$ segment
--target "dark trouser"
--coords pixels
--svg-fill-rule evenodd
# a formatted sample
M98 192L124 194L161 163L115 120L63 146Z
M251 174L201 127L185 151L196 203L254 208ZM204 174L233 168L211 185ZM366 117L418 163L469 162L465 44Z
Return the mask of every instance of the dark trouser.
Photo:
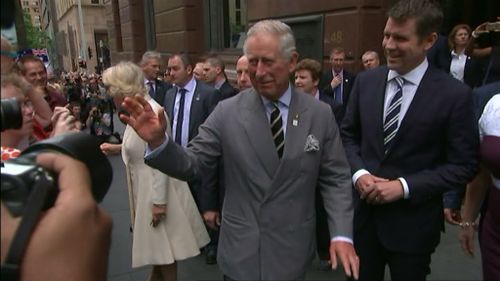
M206 245L207 249L209 248L213 248L217 249L219 236L219 229L215 230L209 227L207 227L207 230L210 237L210 242Z
M326 209L325 210L321 193L317 189L316 196L316 200L315 204L316 208L316 239L317 251L318 255L321 260L329 260L330 258L329 252L330 242L331 238L329 232Z
M360 259L360 265L359 280L384 280L385 266L388 265L390 270L391 280L426 280L426 277L430 272L431 253L420 254L402 253L390 251L383 246L379 240L376 231L375 226L371 225L370 227L366 227L354 234L354 243L356 251Z

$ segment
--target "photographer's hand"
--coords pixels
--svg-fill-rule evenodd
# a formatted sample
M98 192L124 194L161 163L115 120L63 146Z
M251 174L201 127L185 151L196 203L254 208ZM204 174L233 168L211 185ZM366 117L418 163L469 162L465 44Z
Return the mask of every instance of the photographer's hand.
M31 237L21 267L21 280L106 280L107 265L110 243L111 225L111 218L99 208L92 196L90 178L87 168L80 162L62 154L45 153L37 157L38 164L58 174L58 183L60 192L54 205L42 216ZM18 222L8 215L8 211L2 206L2 260L4 256L3 249L8 249L13 233L11 225Z
M71 113L68 108L64 107L55 107L53 116L51 118L53 130L51 134L52 137L66 133L72 131L79 131L79 127L78 129L75 122L76 121L75 117Z

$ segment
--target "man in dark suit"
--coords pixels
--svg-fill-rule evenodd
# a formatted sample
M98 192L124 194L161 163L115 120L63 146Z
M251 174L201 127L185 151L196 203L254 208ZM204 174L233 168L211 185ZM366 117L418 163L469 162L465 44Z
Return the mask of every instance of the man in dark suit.
M145 85L149 92L149 95L154 99L161 105L163 105L165 94L168 89L172 88L172 84L159 80L158 77L160 70L160 66L161 56L159 52L153 51L148 51L143 54L140 64L143 71L145 78Z
M176 54L169 58L168 63L171 78L176 87L174 87L168 91L165 97L164 108L171 121L172 133L172 137L176 143L184 147L198 134L199 127L211 113L217 103L220 96L220 92L212 87L201 81L197 80L193 77L193 68L192 63L188 55L184 54ZM196 202L202 213L207 211L205 207L204 191L205 187L204 176L192 179L188 182ZM216 263L216 246L207 248L207 263L212 264ZM216 215L208 212L207 216ZM215 244L216 238L213 238Z
M254 87L221 102L201 127L199 135L192 140L186 149L176 145L172 138L165 135L166 122L162 112L155 113L142 97L127 97L123 105L131 115L120 115L148 144L146 163L172 176L183 179L191 178L204 170L212 171L223 157L226 191L221 221L218 263L225 276L225 280L303 280L307 269L314 256L314 237L315 219L314 202L316 187L320 188L327 209L329 226L332 236L330 247L331 261L334 268L340 260L347 275L357 278L358 262L351 239L352 219L352 192L349 176L349 170L334 117L329 107L310 96L297 91L289 82L290 73L294 70L298 58L293 34L290 27L276 20L267 20L256 23L249 29L244 49L249 61L249 73Z
M340 47L334 47L330 53L330 61L332 68L325 71L320 81L319 89L325 94L332 96L337 103L342 104L341 111L338 116L339 122L341 121L345 113L345 108L348 102L353 83L354 83L355 75L349 72L344 69L345 53L344 49Z
M439 242L440 232L443 228L442 193L464 185L473 178L478 166L478 133L473 110L473 98L469 87L430 65L426 58L426 53L436 40L443 15L439 8L430 0L402 0L394 5L389 11L382 44L387 60L386 66L358 74L342 126L342 135L347 155L351 166L356 193L355 197L354 244L360 256L360 280L383 280L385 265L389 266L392 280L425 280L430 271L430 258Z
M201 81L194 79L192 70L193 68L191 60L187 54L175 54L168 59L168 66L172 82L175 86L168 90L163 104L172 124L172 138L179 144L185 147L191 139L193 139L198 133L198 128L210 114L214 108L217 102L217 95L220 95L218 91L212 87ZM183 111L179 113L179 109Z
M219 100L220 101L233 96L237 94L238 90L231 86L226 77L225 70L225 65L223 61L217 56L211 56L206 59L203 66L203 74L207 83L220 91L220 95Z

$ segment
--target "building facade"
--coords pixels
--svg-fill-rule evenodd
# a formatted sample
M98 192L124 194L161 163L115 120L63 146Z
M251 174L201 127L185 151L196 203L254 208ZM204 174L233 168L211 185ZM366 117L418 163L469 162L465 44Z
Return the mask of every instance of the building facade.
M79 71L92 73L101 71L104 60L102 55L103 46L107 46L108 42L108 32L106 22L106 16L104 2L103 0L62 0L58 1L50 0L55 2L55 7L57 26L56 38L58 51L61 57L61 68L67 71ZM81 14L78 7L81 6Z
M41 16L40 5L39 0L21 0L20 3L21 3L21 7L25 13L26 12L30 16L32 25L37 28L41 28Z
M347 58L347 70L356 71L362 68L360 58L364 51L369 49L381 52L382 33L386 20L386 11L396 0L293 0L116 0L105 0L107 24L110 36L109 46L111 54L111 62L115 63L121 60L132 60L137 62L145 50L156 50L166 56L176 52L187 52L196 58L210 52L219 54L226 63L229 77L234 78L234 63L241 54L246 31L251 24L263 19L279 19L290 25L295 34L300 58L313 58L328 64L329 51L338 45L346 50ZM493 9L496 0L484 0L480 1L468 0L457 1L449 0L440 0L445 13L445 32L449 31L454 24L464 22L474 26L486 20L494 20Z

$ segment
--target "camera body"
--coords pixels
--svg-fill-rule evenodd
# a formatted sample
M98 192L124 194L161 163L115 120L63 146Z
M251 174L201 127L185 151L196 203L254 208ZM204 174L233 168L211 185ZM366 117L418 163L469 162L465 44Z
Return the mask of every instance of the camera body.
M110 186L112 179L112 168L107 158L100 149L100 141L96 137L80 132L72 132L35 143L22 152L18 158L12 159L2 163L1 176L1 198L5 205L14 216L22 216L29 196L37 184L45 184L48 192L43 205L45 210L53 206L59 192L57 184L57 175L53 172L46 169L36 164L36 156L43 152L53 152L65 154L84 163L89 170L92 187L92 192L94 199L98 202L102 201Z
M39 166L34 164L34 160L35 154L32 154L5 162L1 172L1 185L2 199L5 205L14 217L22 216L28 199L31 192L36 183L41 181L49 183L48 195L43 204L43 210L50 208L54 203L58 193L57 182L56 176L51 172L46 170Z

